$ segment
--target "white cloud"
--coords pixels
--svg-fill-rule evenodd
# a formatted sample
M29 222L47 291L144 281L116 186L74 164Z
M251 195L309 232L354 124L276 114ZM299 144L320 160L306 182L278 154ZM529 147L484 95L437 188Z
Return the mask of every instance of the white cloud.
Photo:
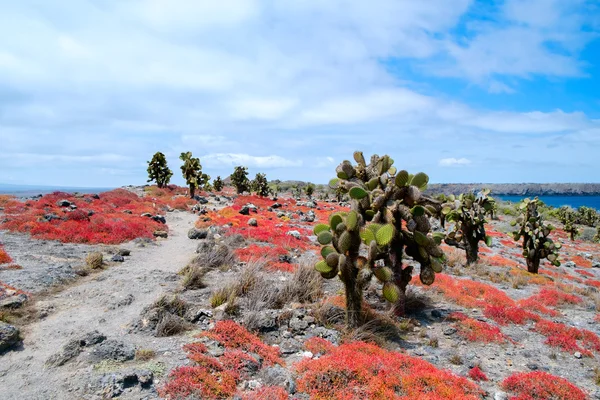
M202 162L211 167L234 166L242 165L247 167L266 168L300 167L303 163L299 160L290 160L276 155L262 156L254 156L246 154L218 153L216 154L209 154L201 157Z
M459 166L463 166L471 164L470 160L466 158L458 158L460 159L454 158L446 158L439 160L439 165L444 167Z

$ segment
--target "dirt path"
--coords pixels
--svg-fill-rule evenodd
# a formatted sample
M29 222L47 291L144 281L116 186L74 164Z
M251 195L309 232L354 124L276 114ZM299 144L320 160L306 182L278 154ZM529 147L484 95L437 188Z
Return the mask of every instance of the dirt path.
M96 329L108 338L121 340L138 348L162 350L172 348L177 345L172 338L159 339L146 335L128 333L129 326L140 314L143 308L154 301L164 292L175 287L178 279L175 275L193 256L197 242L189 239L186 234L198 217L189 213L175 212L166 216L170 231L169 238L144 248L131 247L132 253L123 263L82 279L72 286L37 303L39 308L52 310L46 318L28 325L24 330L24 345L21 350L9 352L0 357L0 398L5 400L20 399L79 399L98 398L98 395L90 394L89 382L95 372L86 357L85 351L75 359L60 367L46 367L45 362L52 355L56 353L70 340L77 338ZM155 397L151 393L126 396L129 398L144 398Z

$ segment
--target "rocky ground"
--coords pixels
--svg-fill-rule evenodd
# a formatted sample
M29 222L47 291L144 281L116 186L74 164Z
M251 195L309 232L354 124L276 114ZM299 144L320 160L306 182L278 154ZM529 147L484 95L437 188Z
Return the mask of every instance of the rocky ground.
M216 321L233 319L260 335L264 342L279 348L282 364L245 367L247 373L237 387L242 392L262 386L282 386L293 398L305 399L309 396L299 392L295 366L300 360L319 357L306 349L305 342L312 337L322 338L334 344L356 340L372 340L389 349L404 352L466 377L474 366L480 367L490 380L476 382L485 392L484 398L507 399L498 383L514 372L544 371L567 379L585 391L592 398L600 398L598 352L586 357L579 352L566 352L544 344L545 337L533 331L533 323L499 325L506 341L486 343L465 338L453 313L460 312L477 321L495 324L479 307L463 307L442 291L417 285L410 287L409 317L391 325L383 318L358 331L348 332L343 329L343 312L339 299L343 291L339 280L324 281L312 273L314 250L293 254L290 260L299 265L296 273L268 269L261 259L239 264L230 251L247 246L250 242L237 236L227 237L222 227L190 231L199 216L186 212L166 213L169 235L154 242L136 241L116 246L91 246L32 240L25 235L0 232L0 242L23 269L0 271L0 280L32 294L33 298L15 324L21 329L23 344L0 355L0 385L3 399L100 399L105 398L144 399L159 398L157 390L167 382L169 371L178 366L193 364L181 346L198 341L196 334L213 330ZM509 246L501 234L506 222L496 220L490 227L497 232L492 247L486 250L480 266L464 268L460 255L450 249L454 260L443 271L453 279L466 279L498 288L514 300L525 299L538 293L541 286L528 281L519 282L504 263L517 263L518 248ZM599 311L598 291L591 286L579 304L562 306L552 320L600 334L595 316ZM585 279L600 280L600 254L594 246L580 243L567 249L571 264L551 271L564 272L566 276L551 278L584 284L564 277L583 277L575 271L586 271ZM79 271L87 254L100 250L108 261L103 269L82 277ZM387 305L379 300L380 285L374 282L365 295L370 307L385 315ZM221 344L205 337L200 339L210 356L220 358L225 350ZM216 304L215 292L231 293L232 286L236 288L237 298L227 298ZM201 275L178 274L185 266L201 266ZM131 250L123 262L109 261L121 249ZM284 206L272 211L279 218L294 217ZM213 197L206 206L220 208L229 204ZM502 262L494 262L496 256L501 256Z

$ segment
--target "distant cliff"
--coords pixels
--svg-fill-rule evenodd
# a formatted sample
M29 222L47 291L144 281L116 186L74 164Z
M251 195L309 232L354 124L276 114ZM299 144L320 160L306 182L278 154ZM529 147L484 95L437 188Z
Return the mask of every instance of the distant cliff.
M426 193L431 194L443 193L446 194L458 194L470 191L477 191L483 188L487 188L491 189L493 195L511 195L530 196L553 195L574 196L593 195L600 196L600 183L552 183L546 184L532 183L510 184L496 184L470 183L468 184L430 184L427 189Z

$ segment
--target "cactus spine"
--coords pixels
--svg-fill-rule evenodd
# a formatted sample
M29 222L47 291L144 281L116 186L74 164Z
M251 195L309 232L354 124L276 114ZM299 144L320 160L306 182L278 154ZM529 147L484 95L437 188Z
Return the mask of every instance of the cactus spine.
M528 198L524 199L519 207L522 214L515 220L511 222L512 227L518 225L518 230L513 232L514 240L517 241L523 237L523 241L522 245L523 251L523 255L526 260L529 273L538 273L540 261L545 258L556 266L560 266L560 262L558 258L558 250L561 246L560 243L554 243L549 236L554 227L544 223L542 215L538 211L539 200L537 197L532 200Z
M466 193L462 194L456 199L451 195L442 206L442 214L447 222L455 222L453 230L447 234L444 240L449 245L465 250L468 265L478 262L478 256L479 242L484 241L488 246L491 245L491 238L486 235L485 228L486 219L485 215L491 212L495 204L495 200L489 195L489 190L483 190L476 195L472 193Z
M428 216L440 212L440 203L420 193L427 187L428 177L424 172L412 175L405 171L397 172L390 157L373 155L368 165L361 152L354 152L355 165L346 160L336 168L337 177L330 182L330 186L348 194L351 199L351 210L346 213L335 213L330 215L328 223L315 225L314 231L322 247L321 254L324 258L316 264L315 268L327 280L338 275L344 284L346 293L346 322L349 327L358 327L362 322L362 292L374 276L383 283L382 296L392 304L397 314L403 314L405 305L405 290L412 277L413 266L402 264L405 252L420 264L420 280L427 285L433 283L436 271L440 273L444 255L439 246L442 237L431 235Z

